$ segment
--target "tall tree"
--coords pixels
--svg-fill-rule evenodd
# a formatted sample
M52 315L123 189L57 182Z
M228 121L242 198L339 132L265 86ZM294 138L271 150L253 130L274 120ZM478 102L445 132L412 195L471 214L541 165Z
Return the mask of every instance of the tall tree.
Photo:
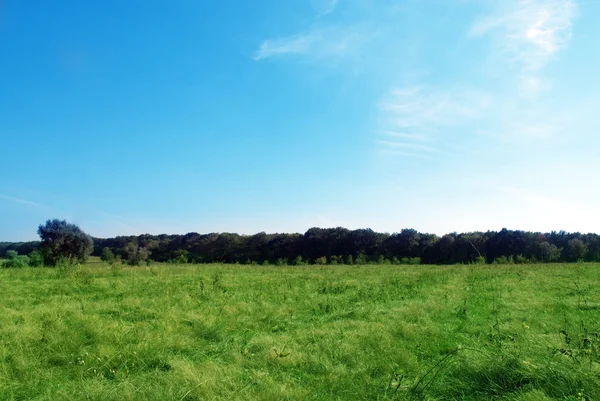
M49 266L55 266L60 260L64 258L70 263L76 261L82 263L86 261L93 249L93 241L91 237L80 229L76 224L69 223L65 220L51 219L53 220L47 220L45 224L38 227L38 233L41 239L41 245L44 257L44 263Z

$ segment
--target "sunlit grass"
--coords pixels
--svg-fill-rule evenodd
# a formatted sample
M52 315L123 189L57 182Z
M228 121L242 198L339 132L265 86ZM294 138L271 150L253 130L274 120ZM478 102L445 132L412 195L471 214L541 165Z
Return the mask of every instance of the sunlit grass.
M150 267L113 269L100 263L91 263L76 270L38 269L0 269L0 399L185 400L305 400L393 399L478 400L501 399L512 400L600 400L600 264L507 266L401 266L261 267L213 265L155 265Z

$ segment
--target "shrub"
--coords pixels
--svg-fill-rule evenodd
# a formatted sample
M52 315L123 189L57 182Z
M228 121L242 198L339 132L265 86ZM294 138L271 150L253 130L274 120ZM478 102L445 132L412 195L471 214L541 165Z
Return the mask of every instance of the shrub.
M356 262L355 263L359 265L363 265L368 263L368 260L365 254L363 253L359 253L356 258Z
M109 264L113 264L115 261L115 256L111 249L108 247L104 247L101 253L101 260Z
M502 256L498 257L494 260L493 264L514 264L514 260L512 255L507 257L506 256Z
M483 256L479 256L474 260L473 264L482 265L486 264L486 258Z
M514 259L515 264L524 264L528 263L528 261L526 257L522 255L516 255Z
M296 266L301 266L306 264L301 256L298 256L293 260L292 264Z
M64 220L53 219L38 227L38 233L42 242L42 247L44 254L44 264L55 267L61 258L67 258L70 264L75 261L82 263L86 261L93 249L93 241L91 237L80 229L77 225L68 223Z
M125 246L123 250L123 254L129 265L133 266L137 266L141 264L146 262L150 254L149 250L143 247L138 246L135 242L130 242Z
M39 267L43 266L43 255L40 251L36 249L31 252L29 256L29 265L32 267Z
M327 258L324 256L320 257L315 259L315 264L320 265L326 265L327 263Z
M412 257L403 257L399 260L399 264L406 265L418 265L421 263L421 259L420 257L416 257L410 258Z
M420 265L421 263L421 258L419 257L412 257L414 258L410 258L409 263L411 265Z
M343 259L342 256L340 256L332 255L330 258L330 264L334 265L341 264L343 263Z
M30 260L28 256L24 255L18 255L17 251L11 250L6 252L6 259L3 263L2 266L6 268L20 268L28 266Z

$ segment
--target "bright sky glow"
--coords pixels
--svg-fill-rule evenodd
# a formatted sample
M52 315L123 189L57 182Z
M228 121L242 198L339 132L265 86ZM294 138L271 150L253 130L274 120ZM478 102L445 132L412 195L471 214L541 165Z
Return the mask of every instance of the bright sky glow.
M579 0L350 0L175 2L27 2L9 0L0 4L0 136L2 140L0 204L0 241L35 240L37 225L49 218L66 218L94 236L199 232L303 232L311 226L365 228L392 233L406 227L441 234L454 231L513 229L600 232L600 101L599 2Z

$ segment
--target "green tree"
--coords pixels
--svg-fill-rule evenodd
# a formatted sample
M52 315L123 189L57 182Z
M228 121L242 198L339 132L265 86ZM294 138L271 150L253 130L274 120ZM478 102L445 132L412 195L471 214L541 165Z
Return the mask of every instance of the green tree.
M44 258L44 263L49 266L55 266L62 259L66 259L69 263L78 262L82 263L86 261L93 249L93 241L91 237L80 229L77 225L70 223L64 220L53 219L38 227L38 233L41 239L41 246Z
M585 243L580 239L576 238L569 241L568 243L568 247L569 259L572 261L576 261L583 260L587 252L587 247Z
M359 253L356 258L355 264L360 265L362 265L367 264L368 260L366 255L363 253Z
M327 257L323 256L315 259L315 264L320 265L326 265L327 263Z
M102 249L101 256L101 260L109 264L113 264L115 261L115 256L111 249L109 247L105 247Z
M133 242L129 242L123 249L123 253L124 257L129 265L134 266L138 266L143 262L147 261L150 255L150 251L144 247L140 247L137 243Z
M544 241L538 245L538 259L543 262L555 262L559 260L561 254L561 250L554 245Z

